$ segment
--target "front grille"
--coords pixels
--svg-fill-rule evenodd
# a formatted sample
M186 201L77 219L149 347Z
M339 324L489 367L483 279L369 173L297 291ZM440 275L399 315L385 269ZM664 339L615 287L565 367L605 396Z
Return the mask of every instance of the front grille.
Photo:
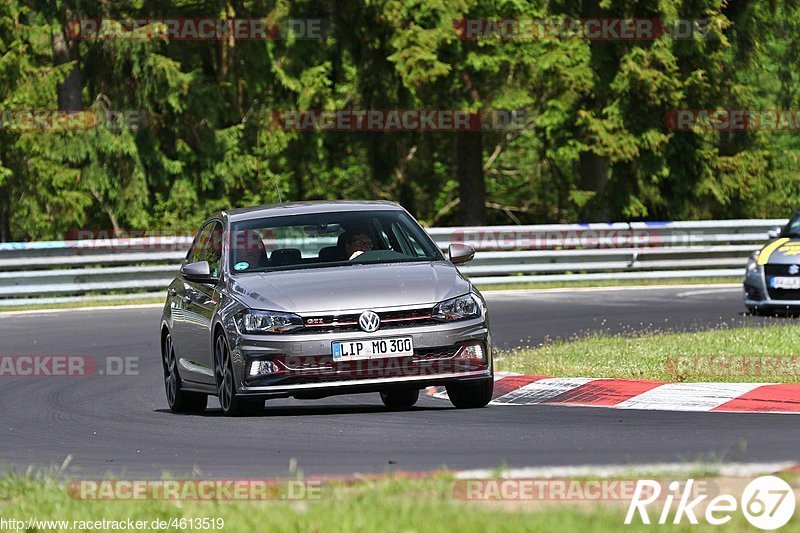
M791 268L796 266L800 267L800 265L784 264L768 264L764 267L768 294L771 299L780 300L800 300L800 290L796 289L777 289L769 286L770 277L778 276L789 277L800 276L800 272L792 274L790 269L795 270Z
M360 331L358 323L360 313L355 314L329 315L308 316L303 318L305 324L304 328L293 332L294 334ZM432 318L432 307L406 310L377 312L381 320L380 330L435 324L436 320Z
M794 274L789 273L792 267L797 267L800 269L800 264L796 265L788 264L766 264L765 267L765 274L768 276L793 276L800 275L800 271L799 271Z
M788 289L777 289L769 288L768 291L770 298L774 300L800 300L800 290Z
M460 346L453 347L431 348L414 350L414 360L419 361L432 361L440 359L445 359L454 357L460 348Z
M286 355L276 356L272 360L282 370L271 374L257 377L248 383L255 385L275 385L306 384L353 381L374 378L420 377L473 371L486 369L488 361L458 358L457 355L461 349L461 345L416 349L413 356L387 358L352 360L334 362L331 355L303 356L290 356Z
M337 370L339 364L334 362L332 356L328 355L322 355L318 356L279 356L273 360L288 371L319 371L324 372ZM446 359L454 357L459 350L461 346L453 346L449 347L441 347L416 349L411 359L412 362L429 362ZM406 357L398 357L393 359L406 359Z

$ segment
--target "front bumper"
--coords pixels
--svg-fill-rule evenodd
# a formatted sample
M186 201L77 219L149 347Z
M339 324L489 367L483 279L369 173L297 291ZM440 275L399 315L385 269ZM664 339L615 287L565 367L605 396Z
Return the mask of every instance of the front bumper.
M378 392L393 388L410 388L419 389L431 386L440 386L456 382L463 382L488 379L492 379L492 372L488 368L482 370L467 372L434 374L422 376L403 376L361 379L338 379L334 381L285 385L253 386L244 386L240 388L239 393L247 396L262 396L270 398L288 397L292 396L298 398L320 398L334 395L373 392Z
M481 318L472 320L413 327L382 330L372 333L356 331L315 334L253 335L239 335L232 347L232 354L239 384L238 393L247 396L317 398L331 395L379 391L391 388L420 388L443 385L454 382L492 379L492 347L487 323ZM362 340L402 336L412 336L414 344L414 356L335 362L332 355L332 342ZM265 375L249 376L249 367L255 361L270 361L274 366L273 371ZM476 357L474 353L466 350L467 346L480 346L482 357Z
M751 310L755 309L770 310L787 310L800 309L800 292L799 290L796 298L787 298L785 296L776 297L774 289L772 296L766 282L766 276L763 268L753 272L747 272L743 281L744 295L744 302L746 307Z

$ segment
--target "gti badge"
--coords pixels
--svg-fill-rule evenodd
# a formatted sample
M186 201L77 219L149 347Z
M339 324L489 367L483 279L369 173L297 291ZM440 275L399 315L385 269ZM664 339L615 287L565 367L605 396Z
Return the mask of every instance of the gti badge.
M359 317L359 325L362 330L366 332L374 332L379 328L380 324L380 318L378 314L372 311L363 311Z
M799 266L795 264L791 264L788 269L788 273L791 275L797 275L800 271L800 266Z

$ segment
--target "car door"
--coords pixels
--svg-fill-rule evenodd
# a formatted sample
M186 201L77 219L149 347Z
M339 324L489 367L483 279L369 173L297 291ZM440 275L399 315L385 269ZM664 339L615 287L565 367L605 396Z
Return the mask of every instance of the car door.
M187 338L187 357L196 368L197 378L200 382L213 383L213 360L211 330L213 316L219 300L218 296L217 283L203 283L187 280L185 300L187 320L186 324ZM209 225L210 229L207 240L204 244L200 261L208 261L212 278L219 279L222 265L222 245L223 229L221 221L215 220Z
M171 302L171 312L172 318L171 331L174 343L175 353L179 360L192 361L195 357L192 339L192 329L190 324L197 319L191 313L188 298L193 297L195 290L190 281L179 275L174 283L170 286L169 295ZM208 221L199 231L189 251L183 265L199 261L205 260L205 250L210 240L214 221ZM192 381L196 380L197 376L185 376Z

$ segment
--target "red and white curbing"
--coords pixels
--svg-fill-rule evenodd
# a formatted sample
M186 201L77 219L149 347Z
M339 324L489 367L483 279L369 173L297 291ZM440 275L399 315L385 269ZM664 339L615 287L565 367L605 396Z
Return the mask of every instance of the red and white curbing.
M670 383L642 380L591 378L560 378L497 372L495 376L495 383L493 399L490 405L555 405L604 407L608 408L675 411L800 414L800 384L730 383ZM436 398L448 399L444 387L429 388L429 393Z

